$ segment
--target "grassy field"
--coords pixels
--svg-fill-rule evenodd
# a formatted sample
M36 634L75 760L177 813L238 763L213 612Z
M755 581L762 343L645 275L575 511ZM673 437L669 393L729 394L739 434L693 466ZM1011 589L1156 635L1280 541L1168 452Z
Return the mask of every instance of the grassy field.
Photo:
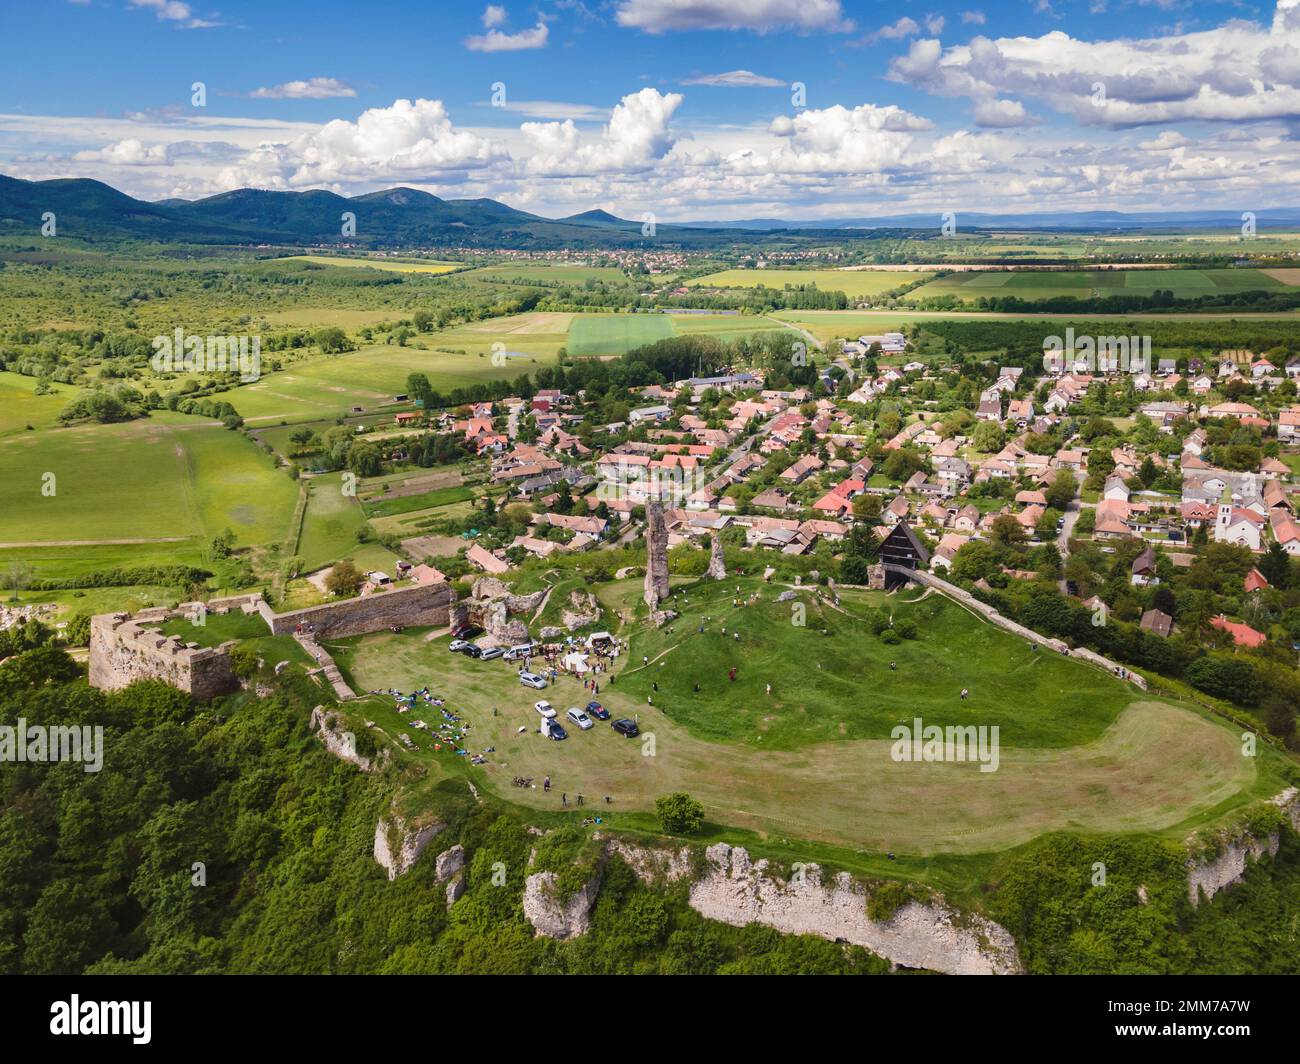
M296 554L303 559L306 572L332 563L358 547L357 534L365 519L356 497L345 495L342 490L342 472L304 478L310 492Z
M624 283L627 279L621 270L610 267L593 267L571 264L528 263L524 264L505 264L480 268L467 273L467 277L480 280L513 282L537 282L548 285L566 284L580 285L589 280L594 280L614 284Z
M914 300L951 294L966 300L998 296L1035 300L1072 296L1082 298L1128 295L1149 296L1156 290L1172 290L1177 298L1255 290L1284 289L1288 285L1267 271L1255 269L1149 269L1145 270L1039 271L990 271L955 273L931 282L911 292L906 298Z
M56 424L57 415L79 390L69 385L51 384L53 390L50 394L39 396L34 394L38 382L35 378L0 370L0 437L26 431L29 424L34 429L45 428Z
M195 537L206 540L230 526L242 546L278 542L285 536L298 488L242 435L179 415L158 412L149 419L121 424L54 429L0 439L0 481L10 486L10 495L0 515L0 544L32 543L69 544L115 540L140 540L158 545L158 555L169 556ZM54 495L41 491L44 473L54 474Z
M844 635L822 637L814 626L801 633L759 605L735 612L751 627L735 690L705 692L693 707L687 644L714 645L705 682L715 688L727 684L720 627L729 606L703 594L719 631L701 637L686 616L653 637L678 642L660 665L636 672L652 636L633 631L631 652L614 686L603 683L600 698L615 715L636 715L653 742L622 740L603 722L558 744L538 736L532 702L545 696L562 711L590 699L574 678L538 694L517 684L514 665L448 655L445 639L427 641L423 633L379 634L341 641L332 648L359 690L430 687L470 723L467 750L497 749L476 777L508 799L546 810L558 807L557 795L509 787L511 776L552 777L555 790L584 795L617 825L619 815L645 813L657 795L683 788L704 802L709 820L775 837L918 854L976 854L1019 844L1047 831L1172 831L1238 802L1256 785L1254 762L1242 758L1232 732L1191 711L1152 701L1134 701L1133 690L1075 660L1032 659L1020 639L965 619L959 655L953 653L946 606L936 609L931 628L912 648L880 646L857 625L842 621ZM889 739L854 737L887 733L887 725L919 714L929 723L958 721L1004 725L999 771L981 774L973 764L916 764L893 761ZM855 664L836 657L835 669L852 669L848 675L811 682L805 667L797 690L783 692L777 679L772 703L763 694L764 675L777 672L769 641L795 654L802 638L829 640L819 649L860 647ZM398 715L391 699L374 696L357 708L389 735L404 731L418 741L420 760L463 764L450 748L434 751L428 737L411 728L412 717L438 723L433 711ZM631 583L601 587L602 600L625 603L638 590ZM885 650L896 659L909 687L889 688ZM961 681L972 687L972 701L963 706L950 688ZM649 673L660 686L655 708L645 703ZM999 682L999 668L1013 668L1016 685ZM830 653L803 654L828 668ZM930 600L897 609L924 610Z
M462 264L451 262L442 262L418 260L403 260L390 258L316 255L285 256L284 261L308 262L320 265L376 269L395 272L439 274L452 272L460 268Z
M1071 322L1112 320L1121 321L1223 321L1246 320L1283 321L1300 317L1300 313L1265 312L1256 314L1237 312L1214 313L1158 314L1131 313L1115 315L1068 313L1053 313L1049 314L958 311L857 310L853 311L776 311L772 317L809 331L823 341L902 329L905 325L929 321L954 320L980 320L985 321L1008 320L1066 324Z
M664 315L654 314L577 315L570 327L567 348L570 354L579 357L623 354L627 351L675 335L674 322Z
M780 290L788 286L813 285L823 291L842 291L851 298L871 297L932 275L923 273L884 271L849 270L730 269L685 282L692 287L745 288L763 287Z
M159 630L166 635L176 635L186 642L195 642L202 646L218 646L229 640L245 641L261 656L271 662L286 660L309 666L315 665L307 651L290 635L272 636L260 615L245 615L240 610L224 614L209 613L200 625L187 618L172 618L160 625Z

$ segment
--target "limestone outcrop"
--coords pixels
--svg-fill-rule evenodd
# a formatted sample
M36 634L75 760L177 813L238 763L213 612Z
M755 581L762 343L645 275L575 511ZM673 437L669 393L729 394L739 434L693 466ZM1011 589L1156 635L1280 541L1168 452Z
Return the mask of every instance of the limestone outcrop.
M1233 834L1222 833L1209 840L1213 845L1213 855L1205 857L1189 856L1186 862L1189 900L1194 907L1199 904L1202 893L1207 901L1220 891L1234 886L1242 881L1249 865L1266 857L1275 857L1280 845L1280 830L1275 830L1256 836L1245 829ZM1300 832L1300 789L1292 787L1269 799L1270 804L1277 807L1295 831Z
M309 729L317 734L328 750L337 757L355 765L363 771L368 772L377 770L380 759L369 759L358 752L354 734L345 730L345 722L340 714L318 705L313 709L309 721Z
M562 610L562 619L565 626L570 630L582 628L596 623L601 617L602 609L594 593L586 590L575 590L570 592L568 606Z
M558 875L548 870L527 876L523 900L524 914L534 928L537 935L557 939L568 939L584 935L590 926L590 915L600 889L601 870L597 869L594 875L584 886L567 897L561 897L558 888Z
M464 867L466 857L463 845L457 844L437 855L435 869L436 878L440 882L444 882L452 878Z
M381 817L377 823L374 844L374 858L386 871L390 881L410 870L436 835L444 829L445 825L436 822L417 827L409 824L399 816L394 815L391 821Z
M767 861L752 862L745 849L717 843L706 850L708 872L690 887L690 905L705 917L738 926L757 921L784 933L809 934L860 945L898 965L953 974L1014 974L1022 971L1014 939L1004 928L975 914L959 914L937 896L926 902L908 901L886 920L874 921L868 914L869 891L845 872L824 885L820 866L807 864L799 880L783 881L770 873Z

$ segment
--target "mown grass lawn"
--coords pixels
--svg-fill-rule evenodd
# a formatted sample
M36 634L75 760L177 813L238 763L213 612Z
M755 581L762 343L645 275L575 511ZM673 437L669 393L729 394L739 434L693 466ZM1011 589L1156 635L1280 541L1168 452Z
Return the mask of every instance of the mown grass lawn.
M944 602L916 643L885 647L850 616L842 619L831 636L820 636L812 608L802 637L764 629L789 628L790 603L747 607L751 631L739 654L721 638L721 613L729 608L735 582L691 594L703 613L718 619L713 633L687 628L688 616L653 634L665 647L695 639L699 665L712 679L694 696L691 660L670 650L663 666L640 667L651 633L608 613L607 624L632 635L632 653L621 660L615 684L603 676L599 699L616 716L636 716L644 737L624 741L605 722L558 743L539 736L533 702L544 697L563 712L591 699L578 680L564 677L541 693L520 686L512 662L471 660L447 651L447 637L429 640L428 632L378 633L327 644L357 691L429 688L469 723L464 749L488 756L488 765L474 769L445 745L438 751L412 720L440 720L427 706L402 715L387 695L368 696L351 708L391 739L405 732L419 748L410 757L438 772L467 774L506 799L546 812L560 812L559 793L583 794L612 825L643 826L656 796L684 789L704 803L709 821L798 851L799 841L919 856L987 853L1026 842L1047 830L1176 832L1240 804L1261 787L1253 759L1243 758L1232 731L1196 712L1157 701L1135 701L1135 690L1081 663L1022 648L1021 641ZM974 764L902 763L891 757L890 725L918 715L927 723L997 724L1002 728L1000 769L985 775ZM624 610L636 598L637 580L598 586L601 600ZM512 776L552 777L553 793L511 787ZM764 676L796 662L783 689L774 681L773 703L766 702ZM855 618L869 604L886 595L844 595ZM938 604L932 597L897 608L919 614ZM652 681L660 685L652 708L644 693ZM958 683L971 687L971 700L960 704ZM739 660L734 688L724 673ZM766 586L769 603L780 590Z
M743 579L678 589L680 617L664 628L644 627L631 638L632 667L622 682L641 699L652 697L660 710L701 738L760 745L765 749L792 749L836 739L885 739L892 728L921 716L926 724L1000 726L1002 742L1018 748L1067 747L1097 739L1131 700L1130 693L1094 669L1043 650L990 625L974 622L966 610L937 594L911 604L879 593L845 592L838 610L810 591L799 592L792 601L776 602L780 587ZM869 631L866 619L877 607L891 611L896 621L912 619L920 636L888 646ZM733 607L738 584L742 604L757 590L757 603ZM737 668L736 680L727 679L731 667Z

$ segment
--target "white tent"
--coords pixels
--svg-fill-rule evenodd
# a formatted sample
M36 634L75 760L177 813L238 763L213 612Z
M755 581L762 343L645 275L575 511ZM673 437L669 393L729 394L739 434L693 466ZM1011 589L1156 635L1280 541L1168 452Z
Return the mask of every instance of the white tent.
M591 670L587 662L587 654L575 651L566 655L564 659L564 665L573 673L581 675Z

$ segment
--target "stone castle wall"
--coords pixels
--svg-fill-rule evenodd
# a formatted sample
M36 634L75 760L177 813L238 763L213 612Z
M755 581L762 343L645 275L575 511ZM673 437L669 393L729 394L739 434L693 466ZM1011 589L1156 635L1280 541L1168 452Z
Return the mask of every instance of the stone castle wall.
M274 635L293 634L298 624L312 624L317 638L351 636L385 629L392 626L423 626L442 627L449 624L452 606L456 597L454 589L448 583L435 583L375 592L368 595L279 614L272 613L268 605L261 611Z
M155 629L146 627L122 613L92 617L89 655L89 676L92 686L107 690L117 690L141 679L149 678L162 680L200 700L206 701L237 688L239 683L231 668L229 649L236 644L229 642L219 647L204 647L182 641L179 636L164 636Z
M177 609L151 608L132 617L122 612L92 617L89 659L91 685L104 690L117 690L139 679L152 678L162 680L204 702L239 687L228 656L234 640L217 647L201 647L175 636L163 636L154 626L174 617L192 615L197 604L184 604ZM277 615L259 594L210 601L204 605L210 614L235 608L260 615L273 635L293 634L298 624L312 624L317 638L357 635L397 626L447 626L456 594L447 582L401 588Z

